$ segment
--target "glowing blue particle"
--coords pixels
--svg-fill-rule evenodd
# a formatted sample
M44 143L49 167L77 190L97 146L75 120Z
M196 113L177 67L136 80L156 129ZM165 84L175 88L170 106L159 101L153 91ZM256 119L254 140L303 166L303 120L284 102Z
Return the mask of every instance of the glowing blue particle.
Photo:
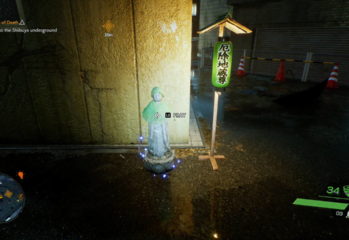
M182 161L179 159L177 159L177 163L180 163Z
M156 174L153 174L153 177L156 177Z
M172 168L175 168L176 167L174 163L172 166Z
M149 149L145 148L143 149L146 151Z
M162 177L164 179L168 176L165 174L163 174Z
M139 139L140 140L142 141L143 140L143 136L140 136Z

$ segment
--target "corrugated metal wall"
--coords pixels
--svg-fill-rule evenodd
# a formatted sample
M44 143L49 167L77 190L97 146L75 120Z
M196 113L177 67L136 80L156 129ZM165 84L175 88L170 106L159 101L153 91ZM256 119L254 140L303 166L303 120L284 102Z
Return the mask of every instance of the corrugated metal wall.
M258 57L273 58L286 58L305 59L307 52L312 52L313 56L312 60L317 61L332 61L340 63L339 78L340 82L347 85L349 84L349 79L341 76L349 76L349 27L289 27L285 28L257 28L255 48L251 55ZM274 75L278 67L278 62L272 62L254 61L251 65L251 71L256 74L270 75ZM320 64L311 64L308 79L310 81L320 81L329 76L332 66ZM302 75L304 63L290 63L286 62L287 77L300 79Z

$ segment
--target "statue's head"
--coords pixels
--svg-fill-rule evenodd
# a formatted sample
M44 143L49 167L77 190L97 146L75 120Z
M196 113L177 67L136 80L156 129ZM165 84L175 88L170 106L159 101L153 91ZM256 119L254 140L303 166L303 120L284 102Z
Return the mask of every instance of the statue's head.
M151 92L151 95L155 102L160 102L164 96L160 90L160 88L158 87L154 87Z

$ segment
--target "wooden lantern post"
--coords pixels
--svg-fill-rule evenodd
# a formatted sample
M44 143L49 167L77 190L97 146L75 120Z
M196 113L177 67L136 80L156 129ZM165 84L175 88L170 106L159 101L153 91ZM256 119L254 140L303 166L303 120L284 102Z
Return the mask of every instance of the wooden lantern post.
M225 159L224 155L215 155L215 141L217 121L217 117L219 98L221 92L216 88L214 92L213 116L212 127L211 144L210 148L209 155L200 155L198 160L205 160L209 159L211 163L213 170L218 170L218 165L216 159ZM202 34L206 32L210 31L218 27L218 41L222 41L224 34L224 29L226 28L231 31L237 34L247 34L253 32L251 30L232 19L226 16L226 18L197 32L198 34ZM230 64L228 72L228 82L218 87L224 88L228 85L230 81L231 65L231 59ZM212 68L215 68L214 63ZM232 50L232 44L231 46L231 52Z

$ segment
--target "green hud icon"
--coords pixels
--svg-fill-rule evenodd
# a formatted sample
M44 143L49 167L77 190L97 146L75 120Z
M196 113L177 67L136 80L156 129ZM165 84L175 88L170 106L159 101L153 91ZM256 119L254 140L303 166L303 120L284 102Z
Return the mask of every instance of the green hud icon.
M343 191L346 196L349 197L349 185L345 185L347 186L343 186Z

